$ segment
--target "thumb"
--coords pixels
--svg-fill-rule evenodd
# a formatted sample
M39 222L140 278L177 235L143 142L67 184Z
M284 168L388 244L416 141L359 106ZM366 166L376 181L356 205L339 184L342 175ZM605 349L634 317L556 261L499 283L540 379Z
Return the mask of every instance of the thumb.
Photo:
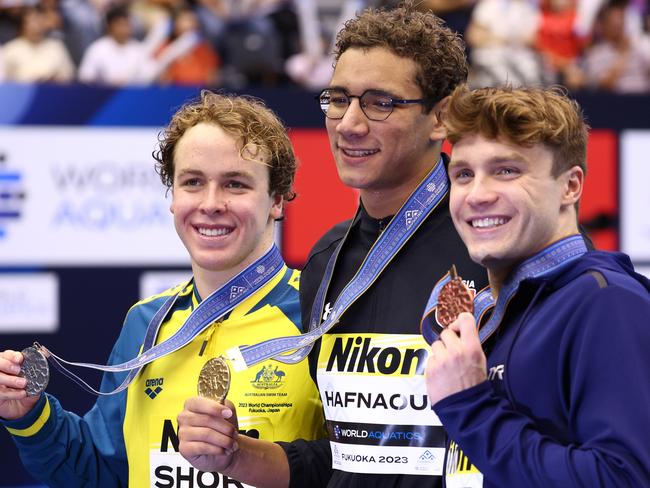
M237 427L238 427L238 422L236 410L235 406L232 401L226 399L223 404L223 408L221 411L221 415L224 419L228 419L230 423Z
M480 343L476 321L473 315L468 312L462 312L451 326L459 335L462 342L469 343Z

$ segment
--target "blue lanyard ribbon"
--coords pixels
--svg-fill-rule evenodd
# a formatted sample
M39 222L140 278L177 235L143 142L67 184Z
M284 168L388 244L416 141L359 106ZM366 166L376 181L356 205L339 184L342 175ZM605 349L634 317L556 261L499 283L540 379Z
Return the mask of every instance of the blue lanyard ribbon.
M274 278L284 268L284 262L277 246L273 245L266 253L202 301L190 315L178 331L162 343L154 345L160 327L177 298L177 294L167 299L151 320L146 332L141 354L135 358L120 364L107 366L89 363L68 362L57 356L45 348L48 355L57 369L88 391L98 395L110 395L125 390L145 365L174 352L188 344L199 334L214 322L220 319ZM84 381L65 367L63 363L73 366L111 372L130 372L119 386L110 392L103 392L93 389Z
M573 235L556 242L524 261L511 273L500 291L496 304L495 305L489 287L480 292L474 299L474 315L478 327L484 314L493 307L492 313L486 324L479 329L479 338L483 344L499 327L509 303L516 294L522 282L529 279L540 278L557 272L587 252L587 248L581 235ZM422 335L429 344L437 340L442 329L435 319L435 310L441 289L450 279L448 274L435 285L426 307L421 324Z
M258 344L233 348L228 351L228 356L235 370L242 370L263 361L272 358L285 363L296 363L303 359L310 351L313 343L333 327L341 316L374 282L399 251L442 200L448 192L448 182L442 158L411 195L397 213L369 251L360 267L336 300L327 319L321 325L320 320L323 305L338 253L345 239L339 245L328 264L316 296L310 319L310 331L302 335L276 338ZM290 354L284 354L290 351L295 351Z

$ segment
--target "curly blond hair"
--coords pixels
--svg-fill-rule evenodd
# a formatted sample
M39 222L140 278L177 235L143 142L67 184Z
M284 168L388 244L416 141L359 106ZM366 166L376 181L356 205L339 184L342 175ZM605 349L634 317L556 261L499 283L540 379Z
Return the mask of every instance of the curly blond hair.
M538 144L545 144L554 154L552 172L554 177L575 166L579 166L586 173L586 150L589 127L577 102L568 97L566 91L560 87L539 88L535 87L516 88L512 87L469 89L464 85L458 87L451 96L443 121L448 132L447 138L453 144L468 135L478 134L490 139L502 139L513 144L528 147Z
M459 35L444 26L443 21L430 12L418 10L411 0L394 9L366 9L355 18L347 21L337 37L334 55L336 62L346 50L352 48L370 49L376 47L386 48L398 56L412 60L417 64L418 70L415 81L421 89L425 102L424 106L427 113L439 101L450 94L456 86L467 79L468 69L464 44Z
M204 89L199 99L184 105L174 114L168 126L159 135L157 149L152 153L156 163L156 170L165 186L172 189L174 174L174 155L178 142L188 129L200 123L216 124L240 143L240 153L243 159L265 164L269 167L269 194L282 195L287 202L295 197L293 189L297 161L285 127L278 117L259 100L252 97L215 93Z

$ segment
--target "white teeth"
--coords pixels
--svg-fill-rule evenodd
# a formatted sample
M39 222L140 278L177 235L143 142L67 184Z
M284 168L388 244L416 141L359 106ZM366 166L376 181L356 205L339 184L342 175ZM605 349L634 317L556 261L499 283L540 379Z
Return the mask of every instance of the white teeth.
M505 224L508 219L501 217L498 218L490 218L474 219L470 222L474 228L489 228L494 227Z
M343 151L346 155L356 157L363 157L371 155L379 151L377 150L358 150L344 149Z
M202 228L198 228L198 232L202 235L211 237L218 236L222 236L228 234L233 231L231 229L223 228L214 229Z

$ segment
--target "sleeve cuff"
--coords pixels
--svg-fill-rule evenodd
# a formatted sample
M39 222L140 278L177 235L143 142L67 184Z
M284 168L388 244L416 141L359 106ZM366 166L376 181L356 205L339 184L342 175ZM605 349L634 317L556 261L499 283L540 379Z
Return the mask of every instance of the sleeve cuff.
M0 421L11 435L17 438L30 438L35 436L41 432L51 418L51 405L48 395L43 394L32 410L22 417L14 420L4 420Z

